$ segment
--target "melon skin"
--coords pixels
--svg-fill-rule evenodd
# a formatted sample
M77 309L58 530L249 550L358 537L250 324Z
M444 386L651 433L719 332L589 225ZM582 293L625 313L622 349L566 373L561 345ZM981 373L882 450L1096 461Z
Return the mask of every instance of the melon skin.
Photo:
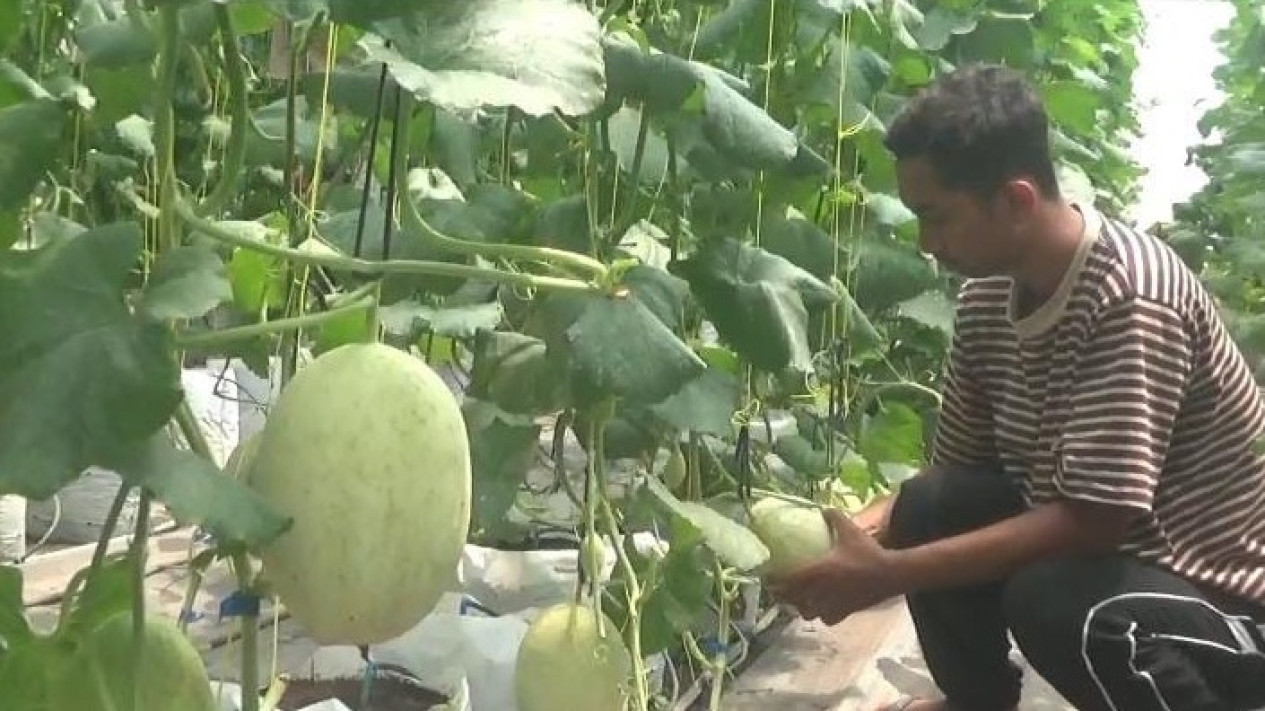
M116 711L133 708L129 703L129 694L136 678L132 665L135 647L131 611L113 615L87 634L63 671L64 677L50 688L51 708L79 711ZM136 686L136 711L219 711L206 669L198 651L174 623L164 618L150 616L145 619L142 648L140 684Z
M770 551L770 557L763 567L765 574L783 574L791 572L827 554L833 546L833 535L821 511L779 498L765 497L751 505L749 527Z
M471 517L472 475L467 431L459 405L443 380L420 359L387 345L356 342L325 352L295 374L273 406L248 466L247 484L281 514L294 519L291 528L257 551L272 590L307 634L320 644L372 645L403 635L434 609L445 590L454 589Z
M627 708L632 670L631 657L618 629L610 619L603 614L605 636L600 636L597 615L589 605L561 603L544 610L529 626L517 652L514 681L515 698L518 711L577 711L582 710L623 711Z

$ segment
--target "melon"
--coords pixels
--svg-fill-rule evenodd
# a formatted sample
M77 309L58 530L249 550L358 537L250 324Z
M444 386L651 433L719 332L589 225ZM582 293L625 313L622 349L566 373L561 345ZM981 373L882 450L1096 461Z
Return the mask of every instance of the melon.
M765 497L754 503L750 510L749 528L771 552L762 570L769 574L782 574L790 572L827 554L833 545L833 537L829 526L820 510L775 497Z
M587 604L560 603L544 610L529 626L517 653L514 680L514 691L518 711L578 711L582 709L621 711L627 708L632 669L631 657L618 629L608 617L602 616L604 626L600 631L597 613Z
M66 677L50 686L51 708L79 711L117 711L125 708L140 711L219 711L204 664L198 651L174 623L164 618L150 616L144 621L139 678L135 674L132 664L135 653L133 613L126 611L112 615L80 640L80 645L64 670ZM135 684L136 706L129 704L131 689Z
M352 343L327 351L297 372L278 397L259 436L247 477L248 485L279 513L293 519L291 528L257 551L265 580L296 622L319 644L370 645L394 639L409 630L434 609L444 592L454 588L471 516L472 474L467 432L459 404L443 380L421 360L398 349L378 343Z

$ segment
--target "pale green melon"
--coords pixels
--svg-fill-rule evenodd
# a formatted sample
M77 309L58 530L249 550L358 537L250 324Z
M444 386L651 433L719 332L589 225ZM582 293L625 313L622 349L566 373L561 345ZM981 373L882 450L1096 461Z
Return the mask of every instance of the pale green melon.
M268 417L249 469L249 485L282 515L293 517L293 527L258 552L271 588L308 635L321 644L367 645L390 640L408 631L433 610L443 593L454 588L471 516L472 473L467 434L460 407L443 380L422 361L398 349L375 343L356 343L330 350L299 371L283 390Z
M206 670L197 650L175 624L165 618L149 617L145 621L140 663L141 674L137 685L132 665L136 647L132 625L133 615L129 611L113 615L88 634L65 668L60 682L50 686L51 708L79 711L116 711L133 708L137 711L219 711ZM135 684L136 702L134 707L129 704L131 689Z
M617 627L603 615L605 637L599 634L598 618L591 606L562 603L546 609L530 625L517 653L514 686L518 711L577 711L584 709L619 711L626 709L632 670L631 657Z
M766 497L751 505L749 527L770 551L770 556L763 568L763 572L775 574L790 572L828 553L834 542L829 526L820 510L774 497Z

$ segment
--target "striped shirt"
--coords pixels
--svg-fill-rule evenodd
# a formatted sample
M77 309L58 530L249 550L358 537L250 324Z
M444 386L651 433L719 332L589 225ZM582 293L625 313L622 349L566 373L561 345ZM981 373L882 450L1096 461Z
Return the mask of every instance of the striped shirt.
M1080 250L1052 299L1018 319L1008 276L968 280L960 293L940 419L931 456L936 463L1000 463L1032 506L1061 497L1130 506L1142 513L1121 549L1188 578L1231 594L1265 603L1265 460L1255 446L1265 430L1265 403L1246 362L1221 323L1213 299L1175 253L1158 240L1082 206L1086 227Z

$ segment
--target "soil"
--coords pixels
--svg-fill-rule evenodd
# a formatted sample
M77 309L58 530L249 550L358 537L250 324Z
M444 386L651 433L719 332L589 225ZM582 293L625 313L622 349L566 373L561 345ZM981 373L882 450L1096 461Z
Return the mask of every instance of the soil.
M445 704L449 700L445 696L408 681L387 676L373 680L369 707L360 706L360 698L362 681L360 677L326 680L296 679L288 680L286 690L279 704L280 711L294 711L330 698L336 698L353 711L427 711Z

